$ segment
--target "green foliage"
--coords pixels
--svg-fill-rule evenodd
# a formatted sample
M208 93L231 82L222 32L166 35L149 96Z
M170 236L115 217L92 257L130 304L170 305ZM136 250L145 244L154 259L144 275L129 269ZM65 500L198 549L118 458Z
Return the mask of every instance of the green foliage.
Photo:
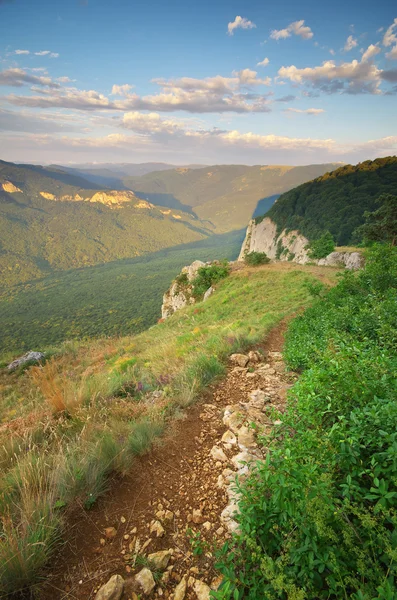
M243 231L219 236L212 236L202 241L158 252L139 258L122 260L104 265L75 270L47 277L39 281L13 287L0 296L0 353L7 351L15 353L60 343L66 339L92 338L109 335L124 335L137 333L154 324L159 318L163 293L184 265L198 259L205 261L218 258L234 259L238 254L243 237Z
M335 245L333 237L331 233L327 231L317 239L312 241L310 244L308 254L310 258L315 259L319 259L324 258L334 251Z
M245 263L250 266L257 266L262 264L266 264L270 262L270 260L264 252L257 252L253 251L251 252L246 254L244 258Z
M193 290L192 294L196 299L201 298L210 287L229 275L230 269L227 260L218 264L214 264L202 267L198 270L197 276L193 279L192 284Z
M224 582L214 599L252 599L338 600L342 598L357 600L395 600L395 582L397 574L397 425L396 382L397 361L395 351L397 340L397 248L375 247L369 255L365 269L357 274L345 273L339 284L292 322L287 335L285 356L291 367L302 371L302 375L291 391L287 411L281 417L283 424L273 435L264 438L263 443L269 449L266 460L243 485L239 517L241 536L226 544L221 554L219 566L224 574Z
M383 194L376 200L376 204L380 204L380 208L373 212L364 212L366 222L355 231L355 235L358 239L362 239L364 243L375 242L387 242L394 246L396 245L397 235L397 197L390 194Z
M300 167L278 166L217 165L201 168L179 168L158 172L154 172L138 177L124 177L123 182L126 187L135 191L155 204L180 209L185 211L192 210L200 219L213 223L217 233L223 233L246 226L250 218L257 213L257 208L262 207L262 213L274 203L278 195L322 174L336 167L336 164L326 164L308 165Z
M394 194L397 186L397 157L387 157L361 163L355 166L346 165L282 194L265 216L271 218L277 225L278 231L287 230L298 230L310 240L316 239L321 236L324 232L329 231L335 239L338 246L351 244L354 230L365 222L364 212L376 210L376 199L381 194Z

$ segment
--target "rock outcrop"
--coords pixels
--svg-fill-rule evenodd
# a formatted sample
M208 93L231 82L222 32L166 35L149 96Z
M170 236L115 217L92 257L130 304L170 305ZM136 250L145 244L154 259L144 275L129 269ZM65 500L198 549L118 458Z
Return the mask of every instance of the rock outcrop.
M15 186L12 182L8 181L4 181L1 185L3 190L8 193L17 193L15 192L23 193L21 189Z
M31 351L13 361L8 365L8 370L12 371L18 368L27 364L31 364L41 362L45 357L44 353L40 352Z
M198 274L198 270L207 264L199 260L195 260L191 265L183 267L183 268L179 276L173 281L169 290L163 295L162 314L162 318L165 319L169 317L177 311L190 304L195 304L195 299L192 294L193 290L191 283Z
M250 220L238 260L240 261L244 260L245 255L251 252L264 252L271 260L292 261L301 264L312 262L325 266L340 266L349 269L357 269L362 267L364 263L364 257L358 252L333 252L323 259L318 260L314 260L309 257L307 248L309 244L309 240L297 230L287 231L285 228L280 234L277 230L277 225L269 218L267 217L258 223L254 220Z

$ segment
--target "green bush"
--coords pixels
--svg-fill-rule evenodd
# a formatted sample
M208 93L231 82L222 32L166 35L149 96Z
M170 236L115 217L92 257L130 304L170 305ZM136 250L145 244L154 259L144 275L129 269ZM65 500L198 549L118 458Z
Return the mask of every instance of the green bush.
M247 265L252 266L257 266L262 264L266 264L270 262L270 260L264 252L259 252L253 251L247 254L246 253L244 260Z
M309 246L309 257L313 259L319 259L324 258L335 250L335 243L333 238L330 232L325 232L321 237L316 240L312 241Z
M395 351L397 340L397 248L376 247L369 253L366 268L357 274L345 273L338 285L292 322L287 335L285 356L289 365L303 373L292 390L286 412L282 416L283 426L262 441L268 449L267 458L243 485L239 517L241 535L225 545L219 559L219 567L224 575L223 585L213 596L220 599L249 599L340 600L395 600L397 568L397 421L396 386L397 359Z
M229 275L230 269L227 261L217 263L200 268L196 277L192 282L193 290L192 294L197 299L203 296L208 289L213 285Z

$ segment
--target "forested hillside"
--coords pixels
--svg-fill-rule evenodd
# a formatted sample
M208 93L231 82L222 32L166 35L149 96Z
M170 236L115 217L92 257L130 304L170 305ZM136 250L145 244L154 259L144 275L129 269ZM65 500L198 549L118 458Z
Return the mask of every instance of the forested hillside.
M290 229L297 229L310 239L316 239L325 231L329 231L333 236L337 245L343 246L359 240L354 240L354 230L364 223L364 211L373 211L377 207L376 200L380 195L385 193L396 194L397 186L397 156L362 162L356 165L346 165L323 175L280 196L276 202L266 214L276 223L280 231L285 228ZM258 222L264 217L258 217Z
M270 208L275 199L275 195L280 194L302 183L336 168L337 164L319 164L299 167L267 165L263 166L229 165L219 165L198 169L180 168L147 174L141 177L126 177L123 181L127 188L156 204L171 207L178 207L183 210L192 210L200 219L211 222L219 234L246 226L259 204L265 209Z
M202 223L192 214L178 210L162 209L138 198L131 192L116 192L93 189L91 184L82 178L59 170L55 171L31 165L16 165L0 162L0 288L63 270L110 262L115 260L137 256L169 247L202 239L212 234L211 229Z

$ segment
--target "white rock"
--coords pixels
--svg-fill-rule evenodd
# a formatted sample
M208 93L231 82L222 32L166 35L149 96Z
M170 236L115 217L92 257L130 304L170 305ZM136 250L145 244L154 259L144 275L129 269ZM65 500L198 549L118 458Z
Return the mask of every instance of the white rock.
M156 585L151 571L145 567L134 577L136 581L142 589L144 594L149 595Z
M210 594L211 590L209 586L203 582L198 580L197 579L194 583L193 588L196 594L198 600L209 600L210 598Z
M203 301L205 301L214 293L215 289L211 286L205 293L203 299Z
M153 565L156 570L165 570L167 567L172 554L171 550L162 550L164 551L159 551L148 555L148 559Z
M157 538L158 537L162 537L164 535L165 531L163 527L159 521L153 521L150 526L150 533L156 533Z
M95 600L120 600L124 590L124 580L121 576L117 574L112 576L107 583L100 588L95 597Z
M211 456L215 461L228 462L228 459L226 455L222 449L217 446L215 446L211 449L210 454Z
M235 354L230 355L230 361L235 364L239 365L241 367L246 367L249 361L249 357L247 355L239 353L235 353Z
M173 597L173 600L184 600L186 592L187 582L187 577L185 574L175 589Z
M237 439L235 435L229 430L222 435L221 441L224 442L222 443L234 445L237 443Z

